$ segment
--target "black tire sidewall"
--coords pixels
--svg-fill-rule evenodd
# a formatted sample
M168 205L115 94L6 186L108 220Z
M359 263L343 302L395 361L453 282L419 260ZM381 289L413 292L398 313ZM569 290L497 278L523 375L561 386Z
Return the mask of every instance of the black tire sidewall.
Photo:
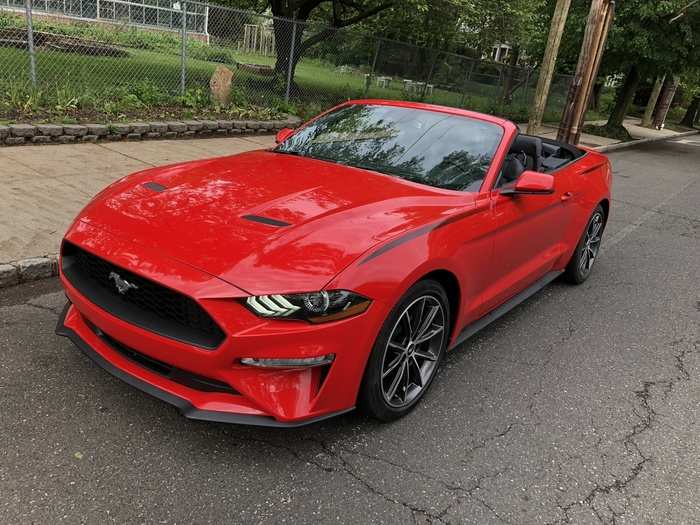
M389 421L397 419L408 413L418 404L430 387L437 374L445 354L450 335L449 330L445 333L434 373L418 396L408 406L399 408L392 407L386 402L382 393L380 377L385 348L394 326L404 309L419 296L430 295L436 298L441 304L445 313L445 321L446 327L450 327L451 314L447 295L443 287L436 281L428 279L419 282L414 285L404 294L391 311L382 326L367 363L358 398L358 407L367 414L383 421Z

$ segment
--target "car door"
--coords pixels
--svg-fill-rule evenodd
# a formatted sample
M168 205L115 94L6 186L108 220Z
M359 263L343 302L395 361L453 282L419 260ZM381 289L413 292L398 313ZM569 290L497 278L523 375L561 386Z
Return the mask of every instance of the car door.
M554 176L554 192L550 194L503 194L501 187L491 191L491 210L495 227L493 232L494 252L489 290L485 295L485 308L490 309L499 305L529 286L550 271L557 260L566 248L564 236L572 214L571 200L574 196L571 190L570 177L564 171Z

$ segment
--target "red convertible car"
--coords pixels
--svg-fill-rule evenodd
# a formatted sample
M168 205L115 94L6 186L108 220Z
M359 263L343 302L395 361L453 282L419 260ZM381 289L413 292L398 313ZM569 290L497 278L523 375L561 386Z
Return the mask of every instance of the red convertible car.
M69 301L57 327L103 368L130 384L172 404L189 418L274 426L297 426L359 408L385 422L408 413L428 391L446 352L559 276L578 284L588 278L597 257L610 206L611 170L608 160L596 152L521 133L507 120L458 109L398 101L358 100L339 105L294 130L281 130L275 148L151 169L125 177L98 193L70 226L61 247L60 276Z

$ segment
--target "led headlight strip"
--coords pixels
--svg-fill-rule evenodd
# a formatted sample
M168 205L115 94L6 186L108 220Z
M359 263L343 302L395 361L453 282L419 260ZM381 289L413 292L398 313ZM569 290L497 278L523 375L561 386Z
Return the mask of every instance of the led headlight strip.
M261 317L268 318L305 320L314 323L328 322L345 318L364 312L371 303L370 299L356 293L346 290L324 291L292 294L277 294L253 296L247 297L244 302L245 306L252 312Z
M250 308L260 315L272 317L287 317L301 308L292 304L283 295L263 295L261 296L252 296L247 298L246 303Z

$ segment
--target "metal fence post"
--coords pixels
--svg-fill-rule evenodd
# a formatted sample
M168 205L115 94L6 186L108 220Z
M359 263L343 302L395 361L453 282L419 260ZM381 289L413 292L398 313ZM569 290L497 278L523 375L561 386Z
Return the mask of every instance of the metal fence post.
M428 88L428 84L432 81L436 64L438 60L440 52L436 50L436 53L431 64L428 76L424 84L421 92L420 99L422 101L424 100Z
M285 103L289 103L291 88L293 66L295 57L295 48L296 40L297 24L296 20L292 20L292 39L290 49L290 54L289 58L287 75L285 95Z
M34 45L32 11L32 0L26 0L25 5L27 28L27 39L29 59L30 76L32 85L35 89L37 86L36 61Z
M187 23L187 19L186 2L182 1L181 40L181 60L180 83L180 94L184 96L186 89L186 59Z

